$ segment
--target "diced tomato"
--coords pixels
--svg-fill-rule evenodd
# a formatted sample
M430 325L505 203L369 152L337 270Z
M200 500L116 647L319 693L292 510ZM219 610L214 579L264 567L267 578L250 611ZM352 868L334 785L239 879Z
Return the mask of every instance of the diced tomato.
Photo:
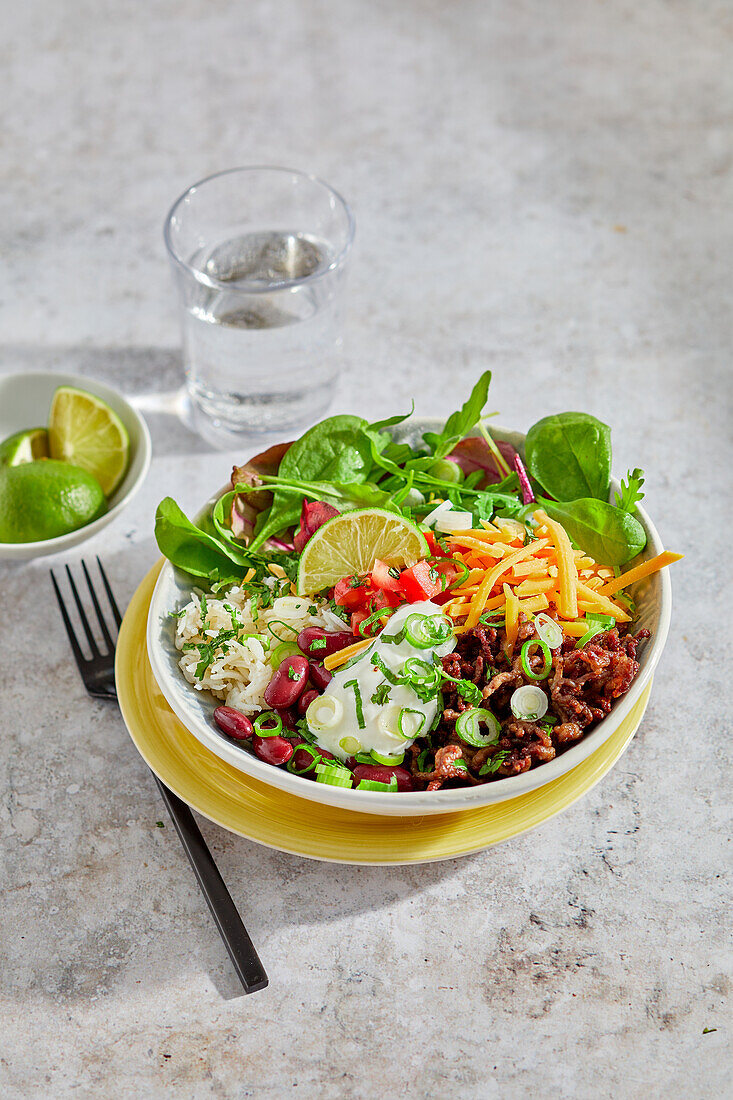
M404 602L404 597L400 588L400 592L386 592L378 589L369 600L369 605L373 611L380 610L384 608L395 608Z
M336 583L334 590L334 599L336 604L344 607L355 608L363 605L371 594L365 578L359 578L360 584L354 584L354 576L346 577Z
M372 569L371 578L373 586L385 592L401 593L399 574L399 570L395 570L398 576L393 576L387 563L377 558Z
M360 639L372 633L373 629L376 624L372 623L370 628L363 634L360 632L359 627L372 613L371 611L364 609L353 611L351 617L351 629L354 636Z
M437 541L435 534L431 531L426 531L424 534L432 555L440 556L443 552Z
M400 583L403 591L408 602L416 602L431 599L442 591L441 577L429 562L424 560L418 562L413 566L401 572Z

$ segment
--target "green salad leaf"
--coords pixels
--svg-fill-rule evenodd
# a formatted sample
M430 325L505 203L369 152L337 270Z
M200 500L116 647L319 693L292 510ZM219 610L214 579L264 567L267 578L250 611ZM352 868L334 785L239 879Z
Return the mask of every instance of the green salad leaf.
M565 412L543 418L530 428L526 438L525 450L527 470L547 494L561 501L572 501L580 498L593 497L605 502L609 495L611 464L610 428L592 415L578 412Z
M362 431L367 422L361 417L345 414L328 418L318 423L295 442L283 456L278 472L279 477L296 481L352 483L366 482L372 466L371 449ZM263 513L249 548L256 551L271 536L296 523L299 517L303 495L276 488L273 503L268 512Z
M558 502L540 498L539 502L549 515L563 525L573 541L598 562L611 566L622 565L641 552L646 544L646 534L639 521L627 512L621 510L606 502L592 498L583 498L568 502Z
M627 471L626 479L621 481L621 492L615 494L614 503L617 508L632 514L636 511L636 504L645 496L641 488L645 480L643 471L637 467L632 471Z
M212 583L224 581L238 582L249 563L249 556L244 547L236 549L222 543L218 538L197 526L188 519L172 498L166 497L157 507L155 519L155 537L162 554L174 565L192 575L209 579Z
M426 432L423 437L431 451L431 462L447 456L453 448L480 420L487 401L488 391L492 376L490 371L486 371L480 377L464 405L449 417L440 433Z

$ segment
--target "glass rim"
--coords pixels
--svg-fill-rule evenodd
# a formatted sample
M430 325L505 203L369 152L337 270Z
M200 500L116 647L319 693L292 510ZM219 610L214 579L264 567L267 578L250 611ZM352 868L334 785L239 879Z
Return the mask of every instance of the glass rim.
M351 208L343 196L324 180L314 174L282 166L270 165L250 165L226 169L211 174L195 182L185 189L172 204L164 221L163 236L166 249L172 261L201 284L214 289L226 290L231 293L270 293L316 281L342 266L352 246L355 233L355 219ZM171 239L171 223L178 209L191 193L206 184L224 176L263 171L281 173L306 179L325 189L342 207L347 219L347 235L344 245L328 267L313 273L266 286L261 283L242 281L235 286L231 281L224 281L208 275L185 260L178 254Z

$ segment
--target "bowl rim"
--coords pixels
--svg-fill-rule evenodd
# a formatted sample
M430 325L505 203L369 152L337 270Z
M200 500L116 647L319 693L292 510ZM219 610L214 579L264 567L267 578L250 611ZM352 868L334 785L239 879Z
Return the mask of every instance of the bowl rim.
M131 475L140 455L139 470L123 493L103 515L75 530L49 539L18 543L0 541L0 552L14 550L28 558L35 551L40 556L47 548L63 549L63 541L74 539L75 545L92 536L115 518L130 502L142 486L150 467L152 456L152 443L149 429L143 417L119 390L95 379L63 372L49 371L31 371L22 373L14 372L0 374L0 390L10 380L22 378L27 381L34 379L53 380L56 386L70 386L90 392L112 405L113 400L124 406L140 432L140 438L137 449L131 452L127 470L120 487L114 492L113 499ZM77 538L83 530L83 539Z
M165 558L149 605L146 635L147 651L154 677L164 697L180 721L203 745L237 769L257 779L301 797L357 812L409 816L431 813L452 813L514 798L546 785L581 763L612 735L634 706L652 677L665 646L671 619L671 582L668 570L661 570L657 575L661 584L658 619L649 642L640 656L640 670L626 694L615 702L609 715L581 740L550 761L519 775L472 787L400 793L398 802L392 793L337 788L305 781L287 771L268 765L228 740L195 713L187 711L191 693L195 690L179 673L181 684L173 679L162 655L160 602L165 585L175 578L175 568ZM643 552L648 558L660 554L664 548L659 535L646 510L637 505L637 515L647 534L647 544ZM492 433L522 441L526 435L494 424ZM420 418L421 425L441 424L439 418ZM217 492L206 503L199 514L211 507L221 494ZM611 489L620 490L618 481L612 478Z

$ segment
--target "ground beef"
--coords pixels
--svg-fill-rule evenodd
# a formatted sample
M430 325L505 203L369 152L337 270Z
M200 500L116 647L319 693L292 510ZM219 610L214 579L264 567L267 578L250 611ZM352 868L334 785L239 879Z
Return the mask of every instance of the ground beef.
M609 713L613 702L628 690L639 669L636 656L637 646L651 635L647 629L632 635L621 633L617 627L596 636L578 651L573 639L566 639L559 650L554 651L551 675L541 682L527 678L518 656L511 658L504 629L480 626L459 636L455 651L443 658L443 670L453 678L467 680L479 687L486 707L500 720L501 734L496 745L477 749L465 744L455 732L456 718L471 705L454 684L444 685L443 710L437 729L412 747L408 764L417 785L433 791L444 785L457 786L473 785L521 773L550 760L578 740ZM548 712L540 722L518 721L509 709L512 692L526 682L540 687L548 696ZM517 645L537 637L533 623L521 614ZM544 660L539 653L530 658L530 668L541 668Z

